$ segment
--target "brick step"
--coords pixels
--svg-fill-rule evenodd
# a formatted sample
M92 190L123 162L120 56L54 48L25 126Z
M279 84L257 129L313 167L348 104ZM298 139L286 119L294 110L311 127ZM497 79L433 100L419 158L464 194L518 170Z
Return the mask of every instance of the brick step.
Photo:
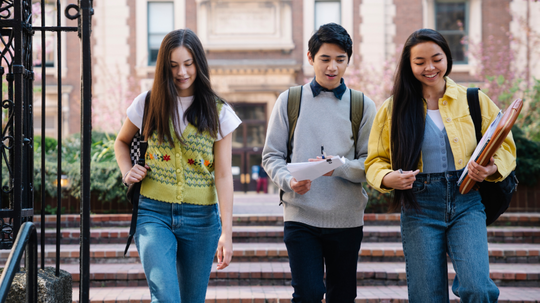
M540 213L504 213L492 226L540 226ZM283 225L283 219L282 215L250 214L235 214L233 218L235 225ZM91 216L90 221L90 225L94 227L117 226L129 226L131 218L131 214L96 214ZM365 225L399 225L400 215L395 213L391 214L373 214L371 213L364 216ZM61 227L79 227L80 215L70 215L61 216ZM56 215L47 215L45 219L47 229L56 226ZM39 226L41 218L38 214L34 218L34 223Z
M283 226L233 226L233 242L268 242L272 243L283 242ZM95 227L91 229L90 235L92 244L125 244L128 237L129 227ZM78 244L80 240L80 229L74 228L61 228L62 239L61 244ZM45 234L45 244L56 244L56 229L46 229ZM41 232L38 230L38 242L41 242Z
M210 286L207 291L206 299L206 303L250 302L251 303L289 303L292 296L292 287L288 286ZM101 287L101 288L90 288L90 303L150 303L150 294L147 287ZM361 303L373 302L382 303L387 303L389 302L400 303L408 302L407 297L407 286L359 286L357 289L357 298L354 302ZM500 289L499 303L540 303L540 288L502 287ZM79 302L79 288L73 288L73 302ZM460 302L449 287L450 299L452 303Z
M234 251L233 255L236 262L272 262L287 261L287 252L284 243L236 243L234 246ZM490 243L489 248L490 262L495 263L540 263L540 244L510 244ZM404 262L404 257L401 243L373 243L367 242L362 244L360 254L361 262ZM131 246L126 258L123 258L124 244L96 244L90 246L90 258L92 263L129 263L138 262L138 253L134 245ZM61 263L79 263L79 257L80 245L69 244L61 246ZM55 253L55 246L47 245L45 249L46 262L54 263ZM0 264L4 264L9 255L9 251L0 251Z
M254 215L248 214L233 215L233 223L236 225L274 225L283 226L283 215L264 215L258 214ZM96 214L90 216L90 227L109 227L116 226L129 227L131 220L131 214ZM80 228L80 215L67 214L69 215L62 215L60 226L63 228ZM46 215L45 222L45 228L56 228L56 215ZM34 222L37 227L41 227L41 217L37 214L34 218Z
M508 227L488 227L488 241L491 243L532 243L540 244L540 227L529 227L512 226ZM265 243L279 243L283 242L283 226L233 226L233 241L236 243L250 243L254 242ZM99 228L92 228L91 233L91 244L103 244L114 243L119 244L126 243L129 229L125 227L103 227ZM401 242L400 226L364 226L364 232L363 243L372 242ZM75 228L66 228L61 230L62 234L62 244L78 244L80 240L80 230ZM47 229L45 233L46 244L56 244L56 229ZM40 239L39 232L38 239L40 242Z
M232 262L225 270L217 271L214 264L211 274L209 285L215 286L262 285L291 285L291 274L289 264L285 262ZM108 287L146 286L146 279L142 265L138 263L130 264L93 264L90 268L90 275L91 287L103 286ZM357 286L392 285L406 285L405 263L373 262L360 262L357 269ZM540 287L540 264L490 264L490 276L498 286ZM72 274L74 283L80 281L79 264L62 264L61 268ZM456 275L451 262L448 265L449 279L453 280Z

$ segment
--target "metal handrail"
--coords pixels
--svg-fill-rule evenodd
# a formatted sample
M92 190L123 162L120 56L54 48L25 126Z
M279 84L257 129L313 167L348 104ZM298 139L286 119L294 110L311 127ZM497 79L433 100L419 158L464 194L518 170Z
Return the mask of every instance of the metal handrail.
M21 227L13 246L3 272L0 278L0 302L4 303L6 300L14 278L20 266L20 262L23 252L26 246L26 267L27 271L26 276L27 277L26 294L27 302L37 302L37 293L38 289L37 284L37 270L38 266L37 257L37 234L35 225L31 222L25 222Z

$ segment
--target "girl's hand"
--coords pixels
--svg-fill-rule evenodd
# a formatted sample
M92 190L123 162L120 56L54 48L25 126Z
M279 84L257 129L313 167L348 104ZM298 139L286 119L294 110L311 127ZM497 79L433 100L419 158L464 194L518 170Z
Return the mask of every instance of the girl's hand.
M405 171L401 172L398 170L392 172L385 175L382 181L382 185L386 188L388 188L400 190L404 190L411 189L416 178L415 176L420 172L419 170L411 171Z
M147 173L147 170L150 170L150 168L146 163L145 168L141 166L137 164L131 168L125 176L124 178L124 182L129 185L142 181L145 177Z
M489 176L495 173L498 169L494 162L494 158L492 157L489 162L486 166L482 166L477 163L473 161L469 162L467 166L468 170L468 176L473 180L477 182L482 182Z
M220 270L224 269L230 264L232 257L233 252L232 243L232 233L230 234L222 233L219 240L218 244L217 253L217 269Z

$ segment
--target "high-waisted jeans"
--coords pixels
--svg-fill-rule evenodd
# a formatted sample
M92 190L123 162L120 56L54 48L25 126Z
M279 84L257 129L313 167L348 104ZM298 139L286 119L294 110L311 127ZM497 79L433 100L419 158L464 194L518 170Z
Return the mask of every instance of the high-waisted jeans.
M451 291L465 303L480 302L498 302L499 290L489 276L489 261L487 235L487 231L485 223L486 217L479 193L473 190L464 195L460 194L457 184L461 171L452 172L429 174L418 174L412 188L420 207L419 211L402 209L401 218L402 241L405 255L409 302L414 303L423 302L431 302L436 303L449 302L448 285L447 254L450 258L454 267L456 274Z
M207 206L188 204L165 203L141 196L140 199L135 240L150 289L152 302L171 302L204 303L212 264L221 232L221 225L219 217L217 204Z

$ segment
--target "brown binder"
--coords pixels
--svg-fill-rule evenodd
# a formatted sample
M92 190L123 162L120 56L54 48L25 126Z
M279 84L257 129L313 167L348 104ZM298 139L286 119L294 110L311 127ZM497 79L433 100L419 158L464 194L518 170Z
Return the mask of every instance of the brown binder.
M518 116L523 106L523 103L521 99L516 99L505 112L498 124L490 140L486 145L475 162L485 167L488 164L491 158L499 148L508 135ZM460 186L460 194L467 194L474 186L477 183L466 175Z

